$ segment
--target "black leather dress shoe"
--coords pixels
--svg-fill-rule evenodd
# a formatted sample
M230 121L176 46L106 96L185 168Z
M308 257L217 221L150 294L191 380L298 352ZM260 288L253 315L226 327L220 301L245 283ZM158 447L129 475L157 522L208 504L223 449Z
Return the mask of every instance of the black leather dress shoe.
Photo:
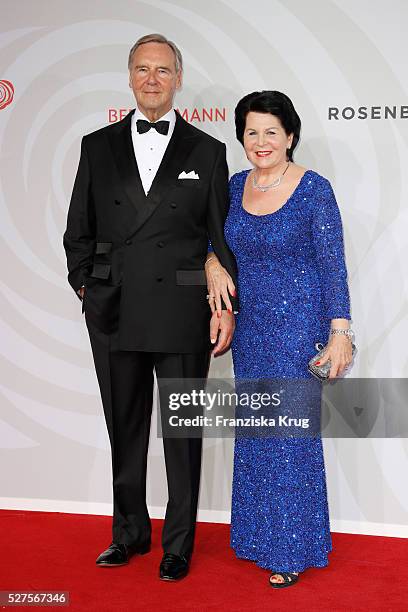
M127 564L131 556L135 554L144 554L150 551L150 543L143 546L134 546L113 542L109 547L109 548L99 555L95 563L100 567L115 567Z
M170 553L164 553L160 566L160 570L159 574L161 580L170 581L175 581L180 579L184 577L188 574L189 568L189 563L186 557L177 555Z

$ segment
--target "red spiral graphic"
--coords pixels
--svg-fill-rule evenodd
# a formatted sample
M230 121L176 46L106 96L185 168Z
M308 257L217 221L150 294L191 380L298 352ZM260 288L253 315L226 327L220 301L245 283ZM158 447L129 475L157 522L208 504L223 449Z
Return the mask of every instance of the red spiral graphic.
M14 95L14 86L10 81L6 80L0 80L0 110L4 109L7 106L12 102Z

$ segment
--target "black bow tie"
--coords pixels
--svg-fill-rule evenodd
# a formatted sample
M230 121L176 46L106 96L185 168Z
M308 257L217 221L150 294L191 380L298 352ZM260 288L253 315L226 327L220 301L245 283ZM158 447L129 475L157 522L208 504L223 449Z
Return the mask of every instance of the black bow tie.
M169 128L169 121L164 121L152 122L152 123L146 120L140 119L136 121L138 133L142 134L148 132L152 128L156 129L157 132L163 135L167 135Z

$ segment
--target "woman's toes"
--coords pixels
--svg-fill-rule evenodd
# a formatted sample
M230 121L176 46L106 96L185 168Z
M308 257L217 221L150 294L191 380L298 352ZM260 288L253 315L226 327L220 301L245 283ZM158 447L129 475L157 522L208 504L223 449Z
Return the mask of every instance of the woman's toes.
M283 577L279 574L274 574L270 577L270 581L273 583L282 583L283 581Z
M271 575L269 580L270 580L271 583L281 583L285 582L284 578L283 577L280 573L275 573ZM293 581L293 578L290 576L288 576L289 583ZM297 576L299 575L299 572L289 572Z

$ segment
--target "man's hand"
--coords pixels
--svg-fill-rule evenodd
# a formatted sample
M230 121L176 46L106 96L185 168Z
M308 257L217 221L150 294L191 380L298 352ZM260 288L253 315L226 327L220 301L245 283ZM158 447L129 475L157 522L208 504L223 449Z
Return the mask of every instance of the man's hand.
M225 352L230 346L235 328L235 318L233 314L223 310L220 317L218 317L216 309L212 315L210 323L210 335L211 343L215 345L212 354L215 357Z
M82 287L78 290L78 294L80 295L81 299L83 299L84 295L85 288L84 286Z

